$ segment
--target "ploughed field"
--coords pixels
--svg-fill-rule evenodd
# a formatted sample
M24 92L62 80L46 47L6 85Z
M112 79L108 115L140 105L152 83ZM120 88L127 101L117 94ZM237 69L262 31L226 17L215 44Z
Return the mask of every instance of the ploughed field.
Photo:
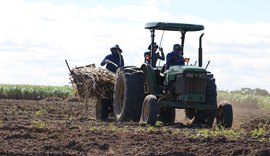
M178 111L175 125L164 125L158 122L156 127L139 125L131 122L127 123L117 123L112 120L105 122L95 120L95 113L94 100L90 101L88 111L85 112L85 104L82 102L71 102L55 99L50 99L38 101L30 100L8 100L0 99L0 155L270 155L270 112L258 109L256 106L233 105L234 113L234 121L232 129L219 129L215 126L211 129L206 129L198 127L186 126L184 122L183 111Z

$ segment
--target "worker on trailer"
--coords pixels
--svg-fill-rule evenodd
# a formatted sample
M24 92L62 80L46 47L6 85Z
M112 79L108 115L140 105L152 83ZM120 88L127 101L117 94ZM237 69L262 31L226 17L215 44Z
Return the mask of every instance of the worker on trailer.
M110 70L111 72L116 73L116 70L119 68L124 66L124 60L122 54L121 56L122 51L119 46L120 45L116 45L110 49L111 53L112 54L107 55L102 61L100 65L103 66L106 64L106 69Z

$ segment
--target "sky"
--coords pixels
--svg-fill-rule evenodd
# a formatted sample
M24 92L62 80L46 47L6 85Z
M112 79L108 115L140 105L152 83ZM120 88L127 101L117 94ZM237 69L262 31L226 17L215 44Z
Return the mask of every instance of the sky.
M190 62L194 63L197 59L199 36L204 32L203 43L203 68L210 61L207 69L213 73L219 90L237 90L245 87L266 89L270 91L269 77L270 57L270 15L267 7L270 5L270 1L264 0L241 0L237 1L229 0L136 0L108 0L104 1L96 0L0 0L0 7L0 84L23 84L46 85L70 85L69 72L64 60L67 59L71 68L95 63L98 68L105 55L110 54L110 48L117 44L122 48L125 65L140 66L144 60L143 55L150 43L150 31L143 28L147 22L169 22L199 24L204 25L205 30L197 32L187 32L186 37L185 48L184 52L186 57L190 58ZM165 54L172 51L173 44L180 43L180 32L165 32L161 43L162 32L157 31L155 41L164 48ZM158 63L162 65L166 62L162 61Z

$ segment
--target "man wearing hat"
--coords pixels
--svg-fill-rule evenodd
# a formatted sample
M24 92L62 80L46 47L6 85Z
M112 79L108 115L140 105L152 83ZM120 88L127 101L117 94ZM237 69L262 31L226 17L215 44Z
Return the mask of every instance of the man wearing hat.
M166 59L166 69L169 69L170 66L175 65L184 65L184 61L183 52L182 46L178 44L176 44L173 46L173 50L172 52L167 54Z
M116 73L116 70L119 68L124 66L124 60L122 54L121 56L122 51L119 46L120 45L116 45L110 49L111 53L112 54L107 55L102 61L100 65L103 66L106 64L106 69L110 70L111 72Z
M165 60L164 53L163 54L163 50L164 49L160 48L159 49L161 53L161 56L160 54L156 52L158 48L158 46L154 41L154 53L152 61L153 61L153 67L156 67L156 63L158 59L163 60ZM148 51L149 49L150 51L145 52L144 54L145 62L146 63L150 64L151 53L151 43L148 47Z

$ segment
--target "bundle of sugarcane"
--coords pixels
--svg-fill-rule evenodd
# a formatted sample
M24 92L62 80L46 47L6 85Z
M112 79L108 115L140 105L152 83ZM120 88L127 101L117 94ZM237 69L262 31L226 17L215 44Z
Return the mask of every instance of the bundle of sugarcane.
M76 67L70 70L70 78L73 85L74 86L76 86L76 88L80 97L84 99L94 97L99 99L103 98L110 98L114 91L115 78L115 74L106 69L101 68L97 68L93 65L88 65L86 66Z

